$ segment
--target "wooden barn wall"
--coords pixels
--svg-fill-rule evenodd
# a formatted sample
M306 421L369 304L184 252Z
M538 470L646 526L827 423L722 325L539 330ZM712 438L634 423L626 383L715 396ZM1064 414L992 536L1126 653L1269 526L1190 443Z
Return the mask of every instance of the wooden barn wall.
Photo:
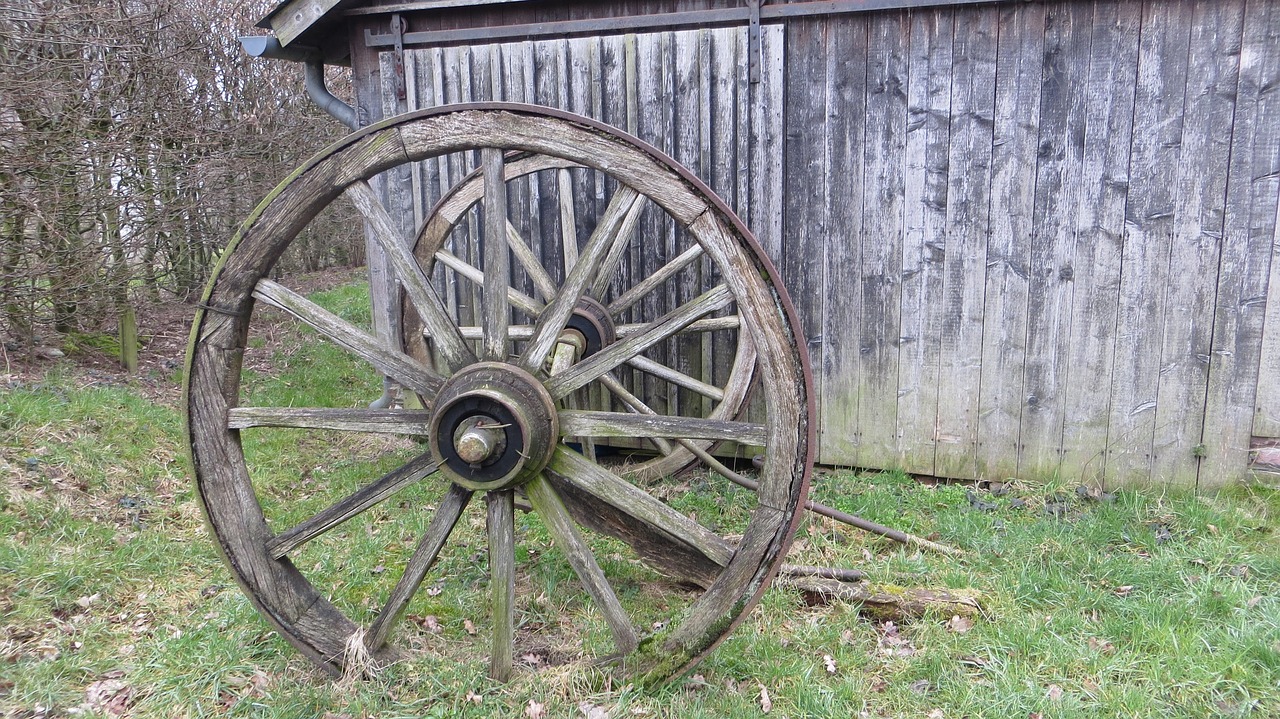
M782 267L812 339L820 385L821 461L963 478L1062 477L1098 482L1216 486L1244 475L1260 380L1266 398L1280 385L1280 352L1259 376L1267 286L1275 243L1280 148L1280 4L1263 0L1022 3L839 16L789 23L786 35L786 147ZM1280 345L1280 313L1273 290L1269 341Z
M1271 0L1077 0L932 8L829 16L765 26L762 83L746 80L746 29L700 30L408 51L408 100L384 102L384 113L449 102L498 98L546 104L595 117L641 136L687 165L744 217L778 264L806 327L818 389L821 462L962 478L1064 478L1114 485L1130 483L1215 487L1244 476L1252 434L1280 433L1280 298L1280 270L1276 204L1280 188L1280 4ZM400 200L413 218L467 168L441 166L415 175L415 196Z

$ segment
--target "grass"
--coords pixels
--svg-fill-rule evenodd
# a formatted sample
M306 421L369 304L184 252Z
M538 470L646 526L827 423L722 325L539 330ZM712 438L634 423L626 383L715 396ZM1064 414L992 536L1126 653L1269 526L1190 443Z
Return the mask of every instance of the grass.
M867 619L846 602L809 605L794 591L773 588L750 618L686 681L644 692L600 670L560 661L607 642L607 633L534 515L518 518L522 650L543 665L502 686L485 678L486 582L482 513L472 506L398 636L415 657L354 685L330 681L271 631L232 582L207 537L188 479L179 413L124 386L80 386L71 372L53 372L39 383L10 388L0 396L0 598L0 716L303 717L528 716L540 704L548 717L586 716L594 706L613 716L712 717L760 715L762 688L770 696L772 715L794 717L1132 717L1275 716L1280 714L1280 548L1275 537L1280 496L1263 488L1237 487L1216 496L1123 491L1111 502L1090 501L1065 484L1012 484L1006 496L977 495L995 508L977 509L962 485L926 487L899 473L825 472L815 479L813 497L846 510L969 550L963 562L913 551L812 516L798 533L795 563L860 567L875 583L910 588L964 588L979 591L985 611L969 625L940 615L892 624ZM259 429L245 434L245 448L269 521L285 527L423 449L409 440ZM371 617L415 542L443 488L419 485L301 549L294 561L353 617ZM345 354L282 322L266 324L246 357L246 403L353 406L380 394L380 383ZM677 611L688 596L637 563L615 542L600 540L595 550L641 626ZM665 489L674 505L732 529L751 499L715 477L673 479ZM356 284L312 296L353 322L368 322L364 290Z

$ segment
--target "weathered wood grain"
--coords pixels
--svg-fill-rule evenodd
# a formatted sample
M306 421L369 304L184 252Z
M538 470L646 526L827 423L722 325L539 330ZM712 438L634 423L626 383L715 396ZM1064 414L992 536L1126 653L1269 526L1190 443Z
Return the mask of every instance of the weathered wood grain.
M1244 0L1223 0L1212 3L1198 3L1191 9L1187 80L1183 110L1181 148L1175 173L1174 215L1164 300L1166 304L1160 351L1151 474L1156 480L1188 488L1196 487L1203 448L1205 405L1224 216L1231 133L1223 130L1232 126L1238 85Z
M1107 483L1126 484L1164 481L1152 476L1152 444L1154 437L1160 364L1150 359L1162 345L1161 332L1168 307L1165 301L1170 250L1175 218L1176 184L1170 181L1171 170L1179 165L1188 59L1190 5L1182 3L1152 3L1144 6L1139 51L1129 189L1126 207L1118 322L1113 375L1107 470Z
M987 249L984 325L978 414L977 475L999 481L1018 476L1019 437L1024 401L1023 380L1027 335L1027 288L1034 219L1038 138L1042 129L1042 69L1046 60L1068 62L1058 51L1045 47L1045 5L1023 4L1001 7L993 136L991 237Z
M1043 32L1044 62L1040 104L1039 155L1035 171L1034 222L1028 251L1027 314L1025 325L1025 359L1018 468L1021 476L1053 477L1059 468L1065 408L1065 394L1073 389L1066 386L1070 312L1074 282L1074 258L1084 146L1085 97L1092 18L1091 7L1068 2L1048 6Z
M233 407L228 411L228 429L244 429L258 427L280 427L416 435L427 435L431 413L423 411L325 408Z
M484 248L485 272L483 291L484 311L483 359L491 361L506 361L510 312L506 295L511 282L510 267L510 252L507 240L508 217L507 208L507 190L503 170L503 153L500 148L486 147L481 151L484 182Z
M611 412L575 410L562 410L559 414L562 434L573 436L604 437L651 437L724 440L754 445L763 445L765 441L765 426L761 424L712 420L700 418L657 415L645 415Z
M909 472L936 475L936 453L943 279L946 227L950 182L950 136L952 57L954 22L952 9L911 14L908 92L908 121L905 154L904 238L901 294L897 428L899 439L898 465Z
M1212 491L1240 478L1248 461L1249 435L1280 438L1280 240L1277 198L1280 193L1280 93L1274 92L1280 83L1280 8L1273 3L1251 0L1245 3L1237 98L1227 179L1225 208L1203 436L1205 448L1198 479L1199 489Z
M1072 334L1068 347L1066 393L1061 470L1062 477L1096 485L1103 481L1107 457L1112 371L1116 338L1122 243L1134 104L1134 78L1137 72L1141 3L1095 3L1086 94L1080 200L1076 210L1076 240L1073 266L1074 278L1070 324Z
M627 364L649 374L653 375L690 390L716 401L723 401L727 393L720 388L679 372L653 361L642 355L638 355L627 360Z
M966 478L976 477L977 414L981 366L987 236L990 228L990 193L998 18L998 10L990 7L966 7L955 10L951 103L950 185L948 195L942 301L942 323L937 339L940 344L940 381L938 393L936 472L942 476Z
M857 402L857 466L892 467L897 455L897 395L901 299L901 271L904 228L905 150L908 119L908 12L889 12L869 18L867 60L862 193L862 202L853 201L849 213L861 205L861 224L855 221L857 245L848 255L835 254L828 278L830 288L842 288L827 298L828 318L836 317L839 311L858 316L850 328L854 333L843 357L828 356L836 373L853 382L852 390ZM827 387L832 391L839 385L829 375ZM833 343L826 346L831 350L843 345ZM843 264L846 256L854 262Z
M514 523L514 490L501 490L488 492L486 496L492 627L489 672L491 678L498 681L509 680L513 668L515 588Z

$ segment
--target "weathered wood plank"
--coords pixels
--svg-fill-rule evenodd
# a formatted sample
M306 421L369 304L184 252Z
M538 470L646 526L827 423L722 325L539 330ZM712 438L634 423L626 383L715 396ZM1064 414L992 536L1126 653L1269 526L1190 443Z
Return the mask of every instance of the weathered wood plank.
M722 401L726 393L718 387L660 364L640 354L628 360L627 364L647 373L666 380L716 401Z
M1018 476L1019 433L1024 399L1023 382L1027 325L1027 290L1031 237L1035 224L1033 217L1038 139L1041 123L1041 79L1045 56L1045 6L1040 4L1005 5L1001 10L992 158L992 198L991 235L987 250L984 324L978 419L977 468L979 476L1000 481Z
M857 402L857 466L893 467L897 454L897 397L901 299L901 271L904 234L905 152L908 118L907 84L908 78L909 15L905 12L889 12L869 18L864 138L862 200L851 204L862 209L857 245L848 256L855 261L845 268L838 254L828 274L829 287L841 289L828 295L828 319L842 312L854 319L853 352L830 360L852 386ZM840 386L828 377L828 390ZM833 160L841 153L832 151Z
M986 244L989 223L998 10L987 7L956 9L952 63L950 173L942 301L942 324L937 337L940 344L940 383L938 390L936 473L946 477L971 478L976 476L977 414L981 365Z
M1065 410L1067 366L1074 270L1073 260L1084 146L1085 99L1092 18L1090 6L1065 1L1048 7L1044 31L1044 64L1040 108L1040 152L1035 173L1034 216L1029 252L1024 385L1018 466L1019 475L1030 479L1049 479L1058 472ZM1073 390L1088 391L1084 386Z
M487 147L482 150L482 162L484 181L484 270L485 276L483 290L484 309L483 316L484 337L482 342L483 358L490 361L506 361L508 352L508 328L511 313L506 296L511 281L510 270L510 251L507 240L508 217L507 206L507 190L503 169L503 152L500 148Z
M1124 244L1113 382L1107 484L1145 483L1150 479L1160 365L1151 356L1160 343L1167 306L1164 299L1175 214L1175 184L1169 181L1171 169L1177 167L1181 144L1189 39L1189 6L1179 3L1149 3L1144 8L1140 42Z
M266 543L266 548L270 555L278 559L285 556L298 547L356 516L388 498L405 487L418 482L435 472L438 466L430 452L425 452L404 465L390 472L286 531L278 534Z
M1188 68L1181 151L1175 172L1174 219L1164 300L1166 307L1160 355L1151 472L1154 480L1194 489L1201 461L1207 385L1223 223L1232 126L1238 82L1244 0L1220 0L1211 3L1197 2L1191 11Z
M938 339L941 329L944 243L950 176L951 63L954 22L952 10L943 10L911 14L911 45L909 63L904 215L905 227L902 270L897 425L899 440L898 464L907 471L931 475L936 473L935 459L940 350Z
M259 427L293 428L416 435L428 435L430 413L425 411L329 408L263 407L232 407L228 414L228 429L243 429Z
M1201 490L1213 490L1244 477L1251 435L1280 438L1280 219L1277 198L1280 193L1280 94L1275 91L1280 81L1280 7L1274 3L1250 0L1245 3L1238 92L1226 189L1226 203L1203 437L1206 450L1200 468L1198 485Z
M1079 203L1076 209L1076 231L1070 341L1067 347L1067 388L1063 435L1062 477L1092 484L1102 483L1106 464L1114 349L1117 333L1117 319L1125 206L1129 182L1129 150L1131 142L1141 9L1140 2L1095 3L1088 78L1085 90L1084 146Z

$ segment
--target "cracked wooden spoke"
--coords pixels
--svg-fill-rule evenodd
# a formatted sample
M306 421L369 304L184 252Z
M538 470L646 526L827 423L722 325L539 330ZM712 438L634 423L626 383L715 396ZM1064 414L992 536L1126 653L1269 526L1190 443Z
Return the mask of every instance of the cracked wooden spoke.
M571 436L600 437L623 437L721 440L751 445L764 445L766 438L766 426L761 424L686 417L567 409L559 412L560 429L563 434Z
M419 314L436 351L450 369L457 369L475 361L475 356L463 341L439 296L431 286L427 277L400 235L394 221L383 207L367 182L360 180L348 187L346 193L372 228L372 233Z
M487 515L492 624L490 677L498 681L505 681L510 678L513 669L515 582L514 533L514 492L510 490L489 491L486 496L488 510Z
M398 582L381 611L370 627L366 635L366 647L375 651L385 643L391 631L415 594L424 578L434 563L462 512L471 500L473 492L451 483L447 494L434 514Z
M526 340L533 336L533 325L508 325L508 335L510 340ZM483 338L483 327L466 326L459 328L464 339L473 340L479 340Z
M520 365L528 371L537 371L547 359L583 293L596 275L619 233L619 229L637 196L636 191L624 185L619 187L593 233L555 298L538 318L533 336L520 358Z
M484 175L484 227L485 233L483 299L483 326L485 330L482 346L484 360L501 361L506 360L510 311L505 290L510 287L510 258L507 240L507 194L503 171L503 151L497 148L484 148L482 152Z
M443 383L443 379L433 370L400 352L387 349L374 337L309 300L268 279L259 280L253 293L254 297L285 312L308 325L327 338L364 359L403 386L416 392L426 398L433 398Z
M591 297L602 298L633 236L641 215L646 204L646 198L638 195L633 201L619 228L616 232L614 240L604 261L598 270L590 291Z
M430 411L327 408L233 407L228 411L228 429L242 429L260 427L313 429L360 432L414 435L427 435Z
M737 329L741 326L740 319L736 314L724 317L704 318L689 325L681 330L681 334ZM617 325L615 329L618 337L623 338L637 334L648 326L644 323L629 323Z
M649 324L648 328L613 344L560 375L549 380L546 387L553 398L558 399L641 353L646 349L671 336L701 317L728 304L733 298L727 286L720 285Z
M599 380L606 388L616 396L633 412L639 413L656 414L637 397L628 390L610 371L601 376ZM671 455L673 451L671 444L664 438L650 438L653 443L663 455Z
M435 254L436 259L477 285L483 285L485 281L484 272L460 258L445 250L438 250ZM511 287L506 290L507 303L531 316L536 317L542 312L544 304Z
M611 314L616 315L626 310L652 292L685 267L703 255L704 251L700 246L695 244L670 261L654 273L627 290L610 304L608 308Z
M277 535L266 543L266 547L271 556L277 559L283 557L298 547L378 504L402 489L421 480L436 471L438 465L431 456L431 452L426 452L290 529Z
M627 614L599 566L593 554L575 527L562 500L544 477L536 477L525 486L527 496L555 542L564 554L588 593L600 608L613 635L617 653L626 654L634 650L638 644L638 638Z
M557 286L514 225L508 220L507 225L507 240L510 248L528 275L539 295L545 300L550 300L557 292Z

